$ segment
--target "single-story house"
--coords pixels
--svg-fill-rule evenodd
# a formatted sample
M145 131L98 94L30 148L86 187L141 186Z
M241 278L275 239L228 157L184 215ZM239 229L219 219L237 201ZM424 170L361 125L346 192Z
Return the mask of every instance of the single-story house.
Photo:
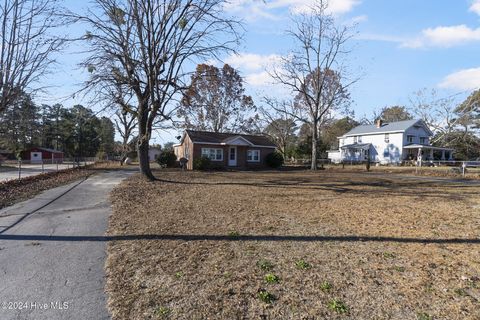
M157 147L150 147L148 153L150 163L151 162L153 162L157 160L161 153L161 148Z
M182 158L188 159L187 166L187 170L192 170L195 159L202 157L208 158L219 167L243 169L256 168L263 168L266 166L265 161L266 156L272 153L276 150L276 146L268 137L260 135L252 135L229 133L221 133L189 130L185 130L182 136L179 144L174 145L174 151L178 161Z
M410 160L422 162L422 161L443 160L453 160L453 149L433 146L430 143L430 138L434 135L423 120L408 120L388 123L378 120L372 125L362 125L354 128L342 136L338 137L338 149L328 151L328 157L333 163L350 162L363 162L368 160L382 164L399 164L403 161Z
M33 147L23 151L21 155L22 160L30 161L30 163L62 163L64 158L64 153L61 151L47 148L39 147Z

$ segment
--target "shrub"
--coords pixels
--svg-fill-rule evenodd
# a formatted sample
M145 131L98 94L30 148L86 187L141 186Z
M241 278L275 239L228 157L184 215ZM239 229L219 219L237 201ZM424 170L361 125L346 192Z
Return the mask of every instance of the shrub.
M277 168L283 165L284 161L283 155L278 152L274 152L269 154L268 154L265 159L266 165L272 168Z
M193 169L196 170L207 170L211 168L211 160L208 158L203 156L199 158L195 158L193 162Z
M174 167L176 163L176 156L173 150L169 150L167 151L163 151L159 156L157 160L158 163L162 166L170 167Z

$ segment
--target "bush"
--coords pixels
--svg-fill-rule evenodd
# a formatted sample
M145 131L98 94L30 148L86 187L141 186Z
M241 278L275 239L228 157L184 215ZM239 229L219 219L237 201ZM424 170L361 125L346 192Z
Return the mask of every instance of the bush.
M170 168L175 166L176 162L176 156L173 150L169 150L167 151L163 151L159 156L157 160L157 161L161 166L165 166Z
M284 161L284 160L283 156L279 153L278 152L275 152L268 154L265 159L266 165L272 168L277 168L283 165Z
M211 160L208 158L203 156L199 158L195 158L193 162L193 169L196 170L207 170L211 168Z

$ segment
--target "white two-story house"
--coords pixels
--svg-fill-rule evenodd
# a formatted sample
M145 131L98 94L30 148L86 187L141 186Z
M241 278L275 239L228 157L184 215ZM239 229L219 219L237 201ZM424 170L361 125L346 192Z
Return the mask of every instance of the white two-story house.
M407 160L424 161L443 160L452 160L453 156L453 150L448 148L435 147L430 145L430 139L433 134L427 126L422 120L409 120L387 123L377 120L375 124L371 125L363 125L356 127L339 138L338 150L334 150L328 151L328 157L333 163L350 162L362 162L367 161L370 157L370 161L382 164L399 164L403 161Z

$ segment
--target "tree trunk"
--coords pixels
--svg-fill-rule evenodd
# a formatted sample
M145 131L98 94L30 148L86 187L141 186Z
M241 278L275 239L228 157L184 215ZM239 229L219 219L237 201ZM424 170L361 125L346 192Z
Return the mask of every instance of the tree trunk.
M147 108L139 108L138 116L139 138L137 143L139 163L139 168L142 175L146 178L151 181L156 180L151 171L149 160L149 148L150 132L148 128L147 120L147 116L145 112L141 112Z
M318 123L316 122L315 121L312 125L312 153L311 166L311 170L317 170L317 156L318 152L317 148L318 134Z
M155 178L152 173L151 170L149 160L149 144L148 139L140 139L138 145L138 150L139 166L141 174L146 178L151 181L155 180Z

